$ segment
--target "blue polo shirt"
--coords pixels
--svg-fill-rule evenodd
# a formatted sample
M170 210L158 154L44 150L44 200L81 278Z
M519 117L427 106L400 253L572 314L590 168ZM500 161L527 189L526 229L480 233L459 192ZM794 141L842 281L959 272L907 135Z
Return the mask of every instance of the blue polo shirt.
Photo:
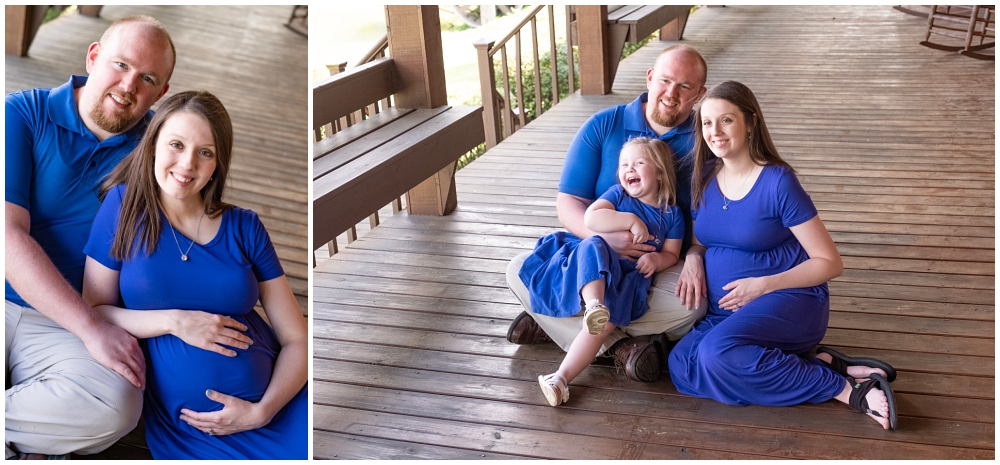
M648 100L648 93L643 93L631 103L608 108L595 113L578 131L568 150L559 185L559 192L594 201L613 185L618 183L617 171L620 151L625 142L636 137L657 138L667 143L676 156L677 203L685 218L685 234L682 250L682 258L691 243L692 220L690 210L692 166L688 159L694 149L696 134L694 111L683 123L659 137L649 126L641 106Z
M82 288L85 259L83 248L89 236L91 225L100 206L98 191L102 180L137 144L149 123L152 111L127 132L101 141L85 126L77 110L73 90L86 84L87 76L72 76L67 83L53 89L35 89L19 91L6 96L5 121L5 201L27 208L31 218L30 233L70 284L79 292ZM5 299L20 305L28 306L5 280Z

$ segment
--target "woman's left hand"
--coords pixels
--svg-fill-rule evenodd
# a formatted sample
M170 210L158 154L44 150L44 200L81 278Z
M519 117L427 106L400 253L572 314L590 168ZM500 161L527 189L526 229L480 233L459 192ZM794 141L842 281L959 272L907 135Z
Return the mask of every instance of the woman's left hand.
M180 418L184 421L207 434L215 436L227 435L258 428L267 424L270 420L264 418L258 404L253 403L209 389L205 396L225 406L222 410L210 412L195 412L189 409L182 409Z
M731 311L735 311L746 305L751 301L769 292L766 287L764 278L746 278L733 281L724 286L722 290L732 290L718 301L719 307Z

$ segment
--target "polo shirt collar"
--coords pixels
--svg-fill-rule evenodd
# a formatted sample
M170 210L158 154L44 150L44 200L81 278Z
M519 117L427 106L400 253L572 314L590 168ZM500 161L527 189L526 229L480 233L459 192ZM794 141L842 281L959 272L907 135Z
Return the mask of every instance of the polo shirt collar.
M639 133L651 137L657 137L646 121L642 105L648 101L648 92L643 92L633 101L625 106L624 124L627 131ZM695 113L693 110L690 115L679 125L675 127L663 135L658 137L661 139L666 139L695 132Z
M47 104L49 116L52 122L73 132L96 139L95 135L85 126L79 114L74 94L74 90L85 85L88 80L88 76L72 75L68 82L55 88L50 92ZM140 140L153 115L153 111L148 111L146 115L134 126L124 133L109 138L105 142L113 141L120 142Z

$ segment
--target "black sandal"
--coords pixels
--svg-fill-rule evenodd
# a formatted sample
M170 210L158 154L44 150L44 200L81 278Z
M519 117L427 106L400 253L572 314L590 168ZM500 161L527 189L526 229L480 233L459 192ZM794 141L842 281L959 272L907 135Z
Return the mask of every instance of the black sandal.
M824 353L831 355L832 359L831 363L823 362L830 368L846 378L850 376L847 372L847 366L864 366L881 369L886 373L885 379L889 382L896 380L896 371L891 365L883 361L874 358L864 357L850 357L825 346L819 346L816 350L817 354Z
M881 413L870 409L865 396L873 389L877 387L886 395L888 405L890 430L896 430L898 421L894 394L888 381L883 377L876 373L872 373L868 381L858 383L853 377L847 377L848 382L850 382L853 389L850 395L849 406L855 410L861 413L871 414L878 417L885 418Z

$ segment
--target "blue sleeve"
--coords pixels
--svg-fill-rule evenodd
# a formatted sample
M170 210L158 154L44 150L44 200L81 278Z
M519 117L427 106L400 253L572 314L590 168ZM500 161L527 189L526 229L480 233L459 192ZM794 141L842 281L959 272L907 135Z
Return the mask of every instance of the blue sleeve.
M284 275L283 269L266 229L256 213L250 210L240 210L240 223L241 241L244 245L243 249L247 259L251 262L253 271L258 282L264 282Z
M558 189L559 192L590 200L597 199L596 187L602 166L603 139L599 135L608 133L607 129L601 127L602 123L610 118L600 118L601 112L589 118L576 134L569 147L564 164Z
M785 227L797 226L815 217L818 213L810 197L801 185L793 172L786 169L782 173L778 181L777 190L777 205L782 222Z
M116 260L110 256L110 252L116 232L125 185L121 184L111 189L108 193L100 207L92 225L88 240L84 247L83 253L110 269L121 271L123 262Z
M600 196L599 200L606 200L614 206L616 210L620 211L623 209L620 207L622 200L628 195L620 184L614 184L604 193Z
M18 205L30 211L29 199L33 172L33 134L28 122L31 118L26 112L30 110L24 102L24 92L7 95L5 105L5 201Z
M665 224L669 225L666 235L666 239L683 239L685 235L685 223L684 218L679 208L675 206L670 206L664 214Z

